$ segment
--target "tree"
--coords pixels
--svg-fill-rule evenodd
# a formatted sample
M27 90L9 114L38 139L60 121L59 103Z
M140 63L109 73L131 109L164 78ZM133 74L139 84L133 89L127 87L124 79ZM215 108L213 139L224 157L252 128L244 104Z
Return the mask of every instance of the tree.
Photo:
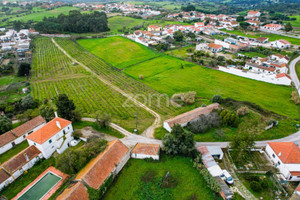
M55 116L54 113L54 109L52 107L44 105L44 107L43 105L40 109L40 115L48 122L52 120Z
M109 126L111 119L111 115L107 113L103 113L101 114L98 112L96 116L96 122L98 126L98 127L103 128L105 128Z
M65 94L59 94L59 95L56 102L57 110L59 116L68 120L72 120L73 116L73 112L76 108L75 103L74 105L73 100L69 100L68 96Z
M18 69L18 76L28 76L30 72L31 68L31 65L27 63L21 63Z
M247 22L240 22L240 26L242 29L246 29L251 25Z
M184 35L181 31L177 31L174 33L174 37L175 41L181 42L182 40L183 42Z
M21 104L22 108L25 110L29 109L34 107L34 102L33 98L30 94L26 96L22 99Z
M23 26L23 22L19 20L11 22L13 23L13 28L17 31L19 32L22 28Z
M288 32L293 30L293 28L290 22L288 22L285 26L285 31Z
M248 152L255 147L255 135L247 133L242 133L235 136L230 144L230 149L232 150L231 154L234 160L236 161L238 165L243 165L243 164L246 160L248 157L247 151Z
M237 22L241 22L245 20L243 16L238 16L237 18Z
M222 103L223 99L220 95L214 95L212 99L212 102L215 103Z
M12 129L12 122L9 118L4 115L0 115L0 134L2 134Z
M178 155L176 154L184 155L190 155L194 152L195 148L195 144L194 140L193 135L192 133L185 130L179 124L175 124L172 129L171 133L168 133L163 139L163 150L168 154Z

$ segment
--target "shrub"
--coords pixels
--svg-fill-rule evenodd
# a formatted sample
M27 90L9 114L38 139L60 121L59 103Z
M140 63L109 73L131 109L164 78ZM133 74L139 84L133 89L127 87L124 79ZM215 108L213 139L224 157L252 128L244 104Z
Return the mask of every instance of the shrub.
M144 76L143 75L139 75L139 79L142 80L144 79Z
M194 162L194 165L203 177L205 181L206 182L208 187L212 190L217 193L220 192L221 188L219 184L216 179L212 176L206 168L206 167L201 164Z
M215 103L222 103L223 99L220 95L214 95L212 99L212 102Z
M300 99L297 91L293 91L291 95L292 96L291 99L296 105L300 103Z
M278 123L279 122L273 119L272 119L268 121L268 125L271 125L276 126Z
M5 132L10 130L12 127L12 122L8 117L0 115L0 134L6 133Z
M235 112L228 111L224 109L224 110L221 111L220 116L222 120L222 124L225 126L238 127L239 123L239 118Z
M171 97L172 101L173 101L182 105L182 104L189 105L194 103L195 101L196 96L196 92L192 91L190 91L186 93L177 93L175 94Z
M262 189L262 187L260 183L256 181L252 181L251 183L250 181L250 187L253 191L257 192L260 192Z
M82 132L79 130L75 130L73 134L74 139L78 140L81 136L82 138Z
M211 114L203 115L199 116L197 119L190 122L189 122L187 126L190 131L194 133L204 133L207 129L220 126L221 124L221 119L219 116L218 112L214 111L214 112L209 113Z
M107 113L102 113L104 114L97 113L96 120L96 122L99 128L104 128L109 126L111 119L111 115Z
M248 107L244 106L240 108L237 110L237 115L240 116L244 116L248 114L249 112L249 111Z

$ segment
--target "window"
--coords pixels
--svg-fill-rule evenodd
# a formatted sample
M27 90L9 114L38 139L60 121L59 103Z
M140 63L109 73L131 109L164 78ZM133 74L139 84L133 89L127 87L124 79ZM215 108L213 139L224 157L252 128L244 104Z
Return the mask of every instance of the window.
M32 131L31 130L28 134L28 135L34 132Z
M70 128L71 127L68 127L68 131Z
M36 143L33 144L36 146Z
M279 166L281 164L279 160L278 163Z
M272 157L275 158L275 154L272 154Z
M24 170L22 168L19 170L22 175L24 171Z
M64 129L63 132L64 136L66 132L65 131Z
M52 141L50 138L49 143L49 144L53 142Z

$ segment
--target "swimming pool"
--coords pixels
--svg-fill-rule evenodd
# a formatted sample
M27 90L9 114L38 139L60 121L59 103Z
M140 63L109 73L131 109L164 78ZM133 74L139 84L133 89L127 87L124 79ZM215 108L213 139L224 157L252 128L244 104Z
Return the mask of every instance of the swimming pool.
M18 198L18 200L38 200L40 199L50 191L62 178L50 172L48 172L37 182Z

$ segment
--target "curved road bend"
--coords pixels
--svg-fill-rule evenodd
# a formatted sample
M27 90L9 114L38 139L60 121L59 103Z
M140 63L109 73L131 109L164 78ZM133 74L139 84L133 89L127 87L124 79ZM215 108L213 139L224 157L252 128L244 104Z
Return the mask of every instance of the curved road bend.
M292 80L294 83L299 95L300 95L300 84L296 71L295 67L298 61L299 63L300 59L300 56L298 56L298 57L290 62L289 67L290 77L291 75Z

